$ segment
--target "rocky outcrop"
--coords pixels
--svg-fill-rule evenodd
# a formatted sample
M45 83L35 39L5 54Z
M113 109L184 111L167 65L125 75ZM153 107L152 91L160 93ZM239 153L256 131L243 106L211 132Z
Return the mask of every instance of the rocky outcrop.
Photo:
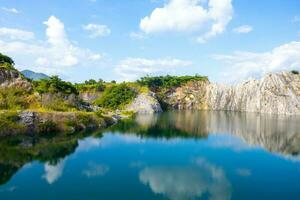
M135 113L151 113L162 112L162 108L161 108L160 104L156 98L154 93L152 92L148 92L146 93L142 93L137 96L130 105L128 105L126 109L127 111L131 111Z
M5 88L12 87L25 89L26 91L30 91L32 88L31 84L25 79L22 77L20 73L16 70L11 70L0 66L0 86L1 88Z
M80 98L84 101L89 103L93 103L93 101L94 101L100 97L101 93L99 92L81 92L79 95Z
M166 95L166 97L163 101L176 109L191 109L214 110L239 111L246 112L272 113L273 114L300 114L300 75L287 72L280 73L272 73L267 75L260 80L250 80L234 86L210 83L206 81L190 83L176 89L171 93Z

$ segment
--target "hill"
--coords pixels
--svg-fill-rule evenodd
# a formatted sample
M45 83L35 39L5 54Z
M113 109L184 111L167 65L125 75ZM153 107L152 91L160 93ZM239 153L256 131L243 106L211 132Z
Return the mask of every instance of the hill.
M33 71L29 70L24 70L20 72L27 78L34 80L46 79L50 78L49 76L43 73L37 73Z

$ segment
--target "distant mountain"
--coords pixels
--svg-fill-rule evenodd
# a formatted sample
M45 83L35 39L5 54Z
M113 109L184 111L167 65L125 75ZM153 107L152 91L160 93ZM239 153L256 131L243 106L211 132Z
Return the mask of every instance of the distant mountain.
M34 80L46 79L50 77L43 73L37 73L30 70L24 70L20 72L27 78Z

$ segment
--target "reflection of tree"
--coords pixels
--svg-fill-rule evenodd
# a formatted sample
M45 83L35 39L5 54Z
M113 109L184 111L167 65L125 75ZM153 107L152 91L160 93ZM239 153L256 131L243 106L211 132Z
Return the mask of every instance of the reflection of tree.
M288 116L250 113L205 111L172 111L156 115L147 115L137 116L136 120L128 120L117 124L110 130L120 132L137 134L146 137L162 137L166 138L179 137L185 137L206 138L210 133L219 134L231 134L237 136L245 141L248 145L258 145L272 152L291 155L298 155L300 152L300 117L296 116Z
M115 125L109 128L109 131L130 134L130 133L139 135L143 137L162 138L166 138L181 137L186 138L190 137L199 138L207 137L207 133L203 133L199 131L190 131L189 126L186 126L186 128L180 128L176 127L176 116L175 116L168 112L168 113L159 114L159 115L154 114L144 115L139 115L134 119L123 120L119 122Z
M0 140L0 185L4 184L23 166L31 161L36 160L42 162L46 162L47 165L52 166L56 166L60 164L60 161L70 154L74 152L78 145L78 139L87 135L83 133L82 134L70 135L58 135L50 138L38 137L40 138L24 137L12 137ZM52 169L51 167L48 169Z
M167 166L151 167L147 167L142 170L139 175L140 180L143 184L148 185L153 192L157 194L162 194L172 200L186 200L199 198L204 197L207 195L209 196L211 200L227 200L231 198L231 185L222 169L210 163L203 159L199 159L195 166L172 166L174 167Z

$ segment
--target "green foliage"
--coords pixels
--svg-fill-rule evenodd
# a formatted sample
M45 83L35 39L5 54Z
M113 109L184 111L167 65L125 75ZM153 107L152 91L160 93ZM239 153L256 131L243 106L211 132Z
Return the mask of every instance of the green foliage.
M9 57L5 55L0 53L0 64L4 63L8 63L10 65L14 65L14 61Z
M99 99L96 100L95 103L96 104L102 107L112 109L117 109L121 108L127 104L131 101L136 97L137 93L134 89L130 87L125 83L120 83L122 84L116 84L109 87L105 89L105 90Z
M168 76L164 76L148 77L150 76L143 77L139 80L137 82L142 85L145 86L146 86L152 89L166 88L177 87L188 82L193 81L206 81L209 79L205 76L201 76L197 75L193 76L174 76L166 75Z
M57 132L58 130L57 124L55 123L51 120L48 120L44 122L39 124L38 128L40 133L46 134L53 133Z
M87 81L86 81L83 83L75 84L75 88L76 87L78 91L90 91L99 92L104 91L104 90L106 86L105 87L105 82L101 79L98 80L100 81L96 81L92 79L91 79Z
M291 73L294 74L298 75L299 73L300 72L296 70L292 70Z
M11 112L4 112L0 113L0 135L10 134L12 132L20 134L21 133L25 131L25 127L22 125L18 123L19 119L18 113L17 112L13 112L9 111Z
M8 87L10 88L0 88L0 109L11 110L24 109L28 107L29 105L29 103L27 97L28 97L28 93L22 89L13 87Z
M42 79L37 81L33 81L34 88L37 92L41 94L48 93L61 93L69 95L70 94L78 94L78 91L72 83L63 81L57 76L53 76L48 79Z

